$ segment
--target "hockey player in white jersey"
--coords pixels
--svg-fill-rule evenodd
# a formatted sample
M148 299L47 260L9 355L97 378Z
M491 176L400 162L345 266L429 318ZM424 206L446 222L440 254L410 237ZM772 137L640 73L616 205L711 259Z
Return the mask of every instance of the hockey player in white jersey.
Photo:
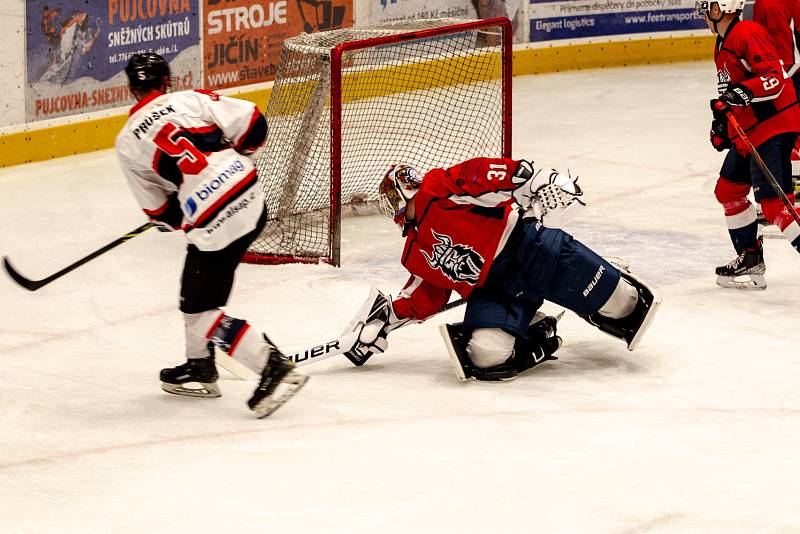
M258 333L244 320L231 317L221 310L228 300L237 267L250 244L266 225L267 217L262 191L257 182L257 173L250 156L266 141L267 123L257 106L247 101L225 97L209 91L166 92L171 86L169 65L156 53L144 53L131 56L126 68L130 89L138 101L115 143L120 163L135 197L149 218L170 229L185 232L188 243L181 283L180 309L184 315L187 363L161 371L162 388L169 393L200 397L219 397L214 346L261 375L260 382L247 404L260 417L266 417L299 389L307 380L265 335Z

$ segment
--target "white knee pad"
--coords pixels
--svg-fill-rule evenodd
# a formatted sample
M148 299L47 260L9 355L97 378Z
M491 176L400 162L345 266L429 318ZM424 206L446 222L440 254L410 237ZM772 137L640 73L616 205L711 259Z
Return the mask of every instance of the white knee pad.
M499 328L478 328L473 331L467 347L467 353L475 366L483 369L499 365L505 362L513 353L515 341L515 337Z
M638 301L638 291L621 276L613 293L598 312L599 314L613 319L617 319L628 316L635 308Z

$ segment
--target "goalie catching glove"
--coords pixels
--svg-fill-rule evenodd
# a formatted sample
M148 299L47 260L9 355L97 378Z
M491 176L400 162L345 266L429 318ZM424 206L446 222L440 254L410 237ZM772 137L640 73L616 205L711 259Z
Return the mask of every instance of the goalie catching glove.
M346 339L348 335L353 339L351 348L343 354L356 366L361 366L374 354L384 352L388 346L387 336L390 331L407 323L410 319L401 319L396 316L391 304L391 300L377 289L373 287L366 301L354 318L342 334L341 338Z
M515 200L525 212L525 217L535 217L545 225L551 227L560 227L569 220L577 209L586 205L579 197L583 195L583 191L577 183L578 178L573 179L569 176L564 176L554 169L547 172L543 169L535 170L531 162L521 160L512 178L512 182L517 186L512 195Z

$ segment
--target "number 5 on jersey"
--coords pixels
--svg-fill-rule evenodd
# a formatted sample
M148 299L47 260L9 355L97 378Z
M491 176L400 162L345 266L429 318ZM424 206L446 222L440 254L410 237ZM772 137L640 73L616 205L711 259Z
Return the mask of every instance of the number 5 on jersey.
M205 156L189 139L180 136L185 131L170 123L166 123L164 127L159 131L154 140L155 144L168 155L178 158L177 165L183 174L194 175L199 174L209 165Z

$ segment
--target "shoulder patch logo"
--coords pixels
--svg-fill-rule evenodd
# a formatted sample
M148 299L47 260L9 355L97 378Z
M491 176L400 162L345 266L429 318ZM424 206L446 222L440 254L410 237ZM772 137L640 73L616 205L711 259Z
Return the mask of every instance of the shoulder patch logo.
M453 244L452 237L431 231L438 243L433 245L432 256L422 251L422 253L431 268L440 270L449 279L454 282L465 282L474 286L478 281L485 262L484 258L469 246L460 244Z

